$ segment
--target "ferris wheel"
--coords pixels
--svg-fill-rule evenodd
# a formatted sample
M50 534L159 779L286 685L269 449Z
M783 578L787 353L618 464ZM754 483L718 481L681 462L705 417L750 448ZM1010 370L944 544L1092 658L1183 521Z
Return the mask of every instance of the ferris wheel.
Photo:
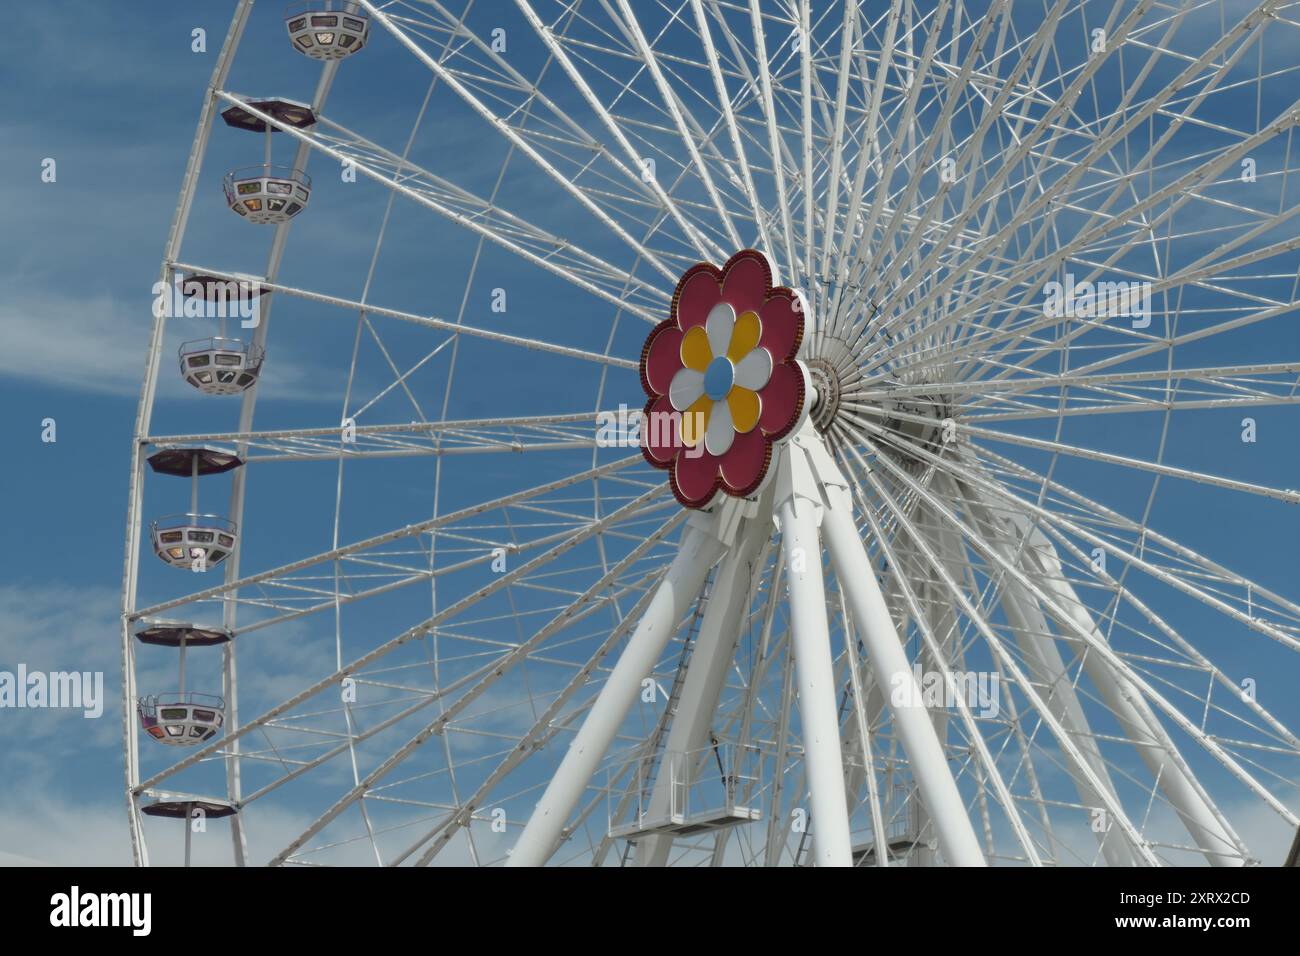
M809 0L409 0L294 3L286 13L239 0L205 95L162 265L132 456L122 613L126 794L136 863L196 859L284 865L1244 865L1281 862L1300 823L1299 605L1295 585L1294 405L1300 398L1298 287L1300 4L1132 0L813 2ZM305 334L329 403L277 400ZM294 259L305 240L347 244L341 267ZM315 89L238 89L311 69ZM1215 544L1243 514L1256 523L1227 556ZM167 518L166 500L189 493L188 511ZM248 158L214 171L218 149Z

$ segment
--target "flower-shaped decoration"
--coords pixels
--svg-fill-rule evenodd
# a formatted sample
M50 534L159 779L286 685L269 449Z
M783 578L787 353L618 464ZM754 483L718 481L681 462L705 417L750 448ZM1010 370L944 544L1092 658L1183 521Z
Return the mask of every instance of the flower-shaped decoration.
M645 341L640 364L642 383L649 397L642 425L642 451L650 464L670 471L670 482L676 498L686 507L699 508L709 505L719 487L732 496L748 497L761 486L771 461L773 444L792 431L804 412L805 376L795 357L803 335L805 308L800 294L786 287L772 287L772 268L764 253L747 248L733 256L721 270L706 262L694 266L683 275L674 292L670 318L659 324Z

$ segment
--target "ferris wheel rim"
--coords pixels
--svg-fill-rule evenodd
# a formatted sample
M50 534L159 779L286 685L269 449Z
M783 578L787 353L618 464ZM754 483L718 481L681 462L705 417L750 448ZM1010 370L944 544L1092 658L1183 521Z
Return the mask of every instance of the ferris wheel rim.
M944 508L934 499L934 493L922 486L908 470L916 462L934 464L930 459L942 459L935 454L927 439L918 442L915 437L905 437L884 427L876 420L861 417L861 409L857 409L858 415L849 419L854 423L841 429L841 434L831 438L839 438L843 448L832 441L832 451L846 472L852 472L851 478L856 485L857 475L864 477L872 488L874 495L893 500L879 477L872 477L872 470L863 461L857 450L860 446L870 453L884 466L881 472L888 472L907 488L912 500L924 504L927 513L932 515L946 517ZM1049 487L1053 489L1051 493L1055 497L1058 485L1052 478L1057 461L1061 455L1068 455L1073 450L1058 439L1067 417L1066 408L1068 403L1066 399L1071 384L1060 384L1060 402L1056 414L1056 440L1044 443L1045 450L1050 451L1050 464L1036 475L1040 482L1036 498L1036 505L1025 501L1017 494L1006 492L1005 488L1001 488L1000 481L987 475L980 460L996 461L1000 456L993 455L993 453L985 447L987 442L971 443L970 448L978 449L978 457L972 452L972 456L969 465L963 464L963 468L970 467L974 469L959 479L966 482L974 482L972 486L983 486L983 494L993 489L1002 494L1005 502L1017 502L1017 507L1027 507L1032 522L1042 521L1050 536L1071 534L1077 539L1087 540L1086 536L1081 538L1079 530L1081 526L1053 514L1042 506L1049 496ZM730 230L732 237L738 239L718 188L713 184L709 174L709 163L703 157L693 135L688 129L684 113L675 105L671 94L671 86L660 64L650 40L642 31L636 17L626 1L619 4L628 26L632 29L632 45L641 53L655 86L665 98L666 111L671 114L679 133L685 141L691 157L691 164L695 166L705 182L705 191L709 194L709 199L717 208L724 224L723 228ZM152 616L196 600L221 597L232 622L234 614L235 596L240 588L259 583L259 575L245 575L242 579L238 574L237 559L228 566L227 584L209 589L172 601L155 604L137 614L133 608L135 587L134 570L129 564L132 562L130 538L128 538L128 582L124 584L124 599L128 605L124 605L124 616L123 616L124 655L127 657L127 669L132 669L130 629L134 618L130 616ZM1164 477L1185 478L1195 474L1197 481L1236 491L1262 494L1264 496L1290 502L1300 499L1300 493L1264 485L1252 485L1225 476L1213 476L1203 472L1163 465L1164 447L1162 443L1156 460L1143 462L1145 469L1152 473L1152 483L1142 519L1137 522L1136 533L1145 539L1156 488ZM395 36L400 44L406 46L439 80L452 81L446 84L456 90L465 99L472 99L473 95L447 68L419 49L418 44L397 25L382 11L377 6L364 0L359 0L359 5L364 8L378 25L382 26ZM603 354L603 361L600 362L600 382L596 401L597 408L601 408L609 368L629 364L624 360L621 362L611 353L618 321L620 320L624 311L628 311L629 315L639 314L642 318L650 317L647 306L634 306L630 309L627 309L627 290L634 282L637 289L648 292L652 287L649 284L634 279L635 269L625 274L625 292L611 300L619 307ZM1131 362L1135 357L1141 357L1143 348L1150 348L1152 355L1162 350L1168 355L1168 364L1170 366L1169 377L1175 374L1173 367L1175 343L1181 339L1174 335L1161 342L1153 338L1148 346L1139 346L1130 352L1111 355L1109 358L1100 358L1084 365L1079 369L1068 373L1084 380L1112 366L1123 365L1125 362ZM613 568L605 556L602 543L605 541L604 530L610 526L609 518L616 514L627 514L627 515L638 515L641 506L654 503L655 494L649 491L635 499L637 507L631 507L628 504L606 514L602 509L598 490L592 500L592 523L589 526L598 530L590 533L602 546L600 570L602 579L609 578L613 568L622 567L622 562L616 562ZM1167 702L1152 686L1136 675L1129 664L1117 656L1106 657L1106 644L1104 642L1095 645L1096 653L1101 656L1113 667L1118 668L1141 687L1144 697L1168 706L1167 717L1176 721L1183 714L1177 707ZM128 753L128 790L137 794L164 779L156 774L142 782L137 779L132 783L132 767L136 766L136 755L134 754L138 744L130 707L128 702L125 715L126 729L124 736ZM661 280L674 274L664 258L651 252L646 244L650 239L637 239L622 227L614 225L613 230L640 258L643 251L645 264L659 273ZM531 14L531 22L553 54L558 52L561 63L564 64L566 72L578 70L569 59L562 42L550 28L546 27L527 3L520 4L526 16ZM676 202L672 201L670 198L666 204L669 212L674 218L679 218L683 230L697 244L701 253L710 258L720 252L721 247L694 227L688 227L689 220ZM145 403L153 405L153 383L149 380L155 378L158 351L161 347L161 340L155 331L155 344L150 348L154 358L151 363L151 371L146 375L146 384L142 390L140 420L137 425L137 438L148 437L148 415ZM806 245L808 258L802 261L793 252L794 243L788 241L786 249L793 274L799 275L801 268L811 262L815 217L812 210L811 190L803 191L806 203L807 223L808 224ZM1210 48L1227 50L1230 42L1227 37L1240 33L1241 35L1259 28L1260 11L1269 5L1261 4L1251 14L1248 15L1232 30ZM762 75L760 85L766 93L765 118L767 119L767 132L770 136L775 128L774 116L775 116L775 107L772 103L771 77L768 74L768 60L766 55L762 56L760 64ZM855 333L853 327L839 326L840 314L836 308L831 309L832 318L828 325L818 325L813 333L813 342L825 342L828 338L833 339L837 331L853 336ZM305 132L286 128L284 131L298 134L300 154L304 156L314 148L329 156L332 155L337 158L345 154L313 141ZM544 168L549 164L537 154L537 151L516 133L509 133L498 125L497 128L511 142L512 156L516 147ZM985 754L982 758L985 761L985 770L992 772L995 788L999 789L999 796L1005 801L1005 807L1013 820L1017 820L1012 798L1003 781L1001 787L991 756ZM434 448L440 451L443 448L443 433L450 433L455 426L447 427L446 396L451 395L451 378L454 372L454 357L451 371L449 371L444 396L441 429L432 440ZM1300 648L1300 643L1285 630L1267 623L1255 621L1247 626L1252 626L1256 630L1262 629L1277 641ZM1005 334L1007 343L1005 354L1012 357L1013 361L1016 353L1011 346L1029 336L1036 326L1033 323L1023 326L1020 329L1009 329ZM811 56L801 55L801 77L804 104L810 103L808 90L812 82L812 69L810 65ZM335 512L335 551L336 583L334 592L334 605L337 613L341 598L337 581L338 558L342 556L342 550L337 546L341 504L336 504ZM762 50L764 48L764 32L757 2L750 6L755 44ZM252 429L252 404L246 406L248 420L246 425L241 421L241 427L237 432L225 433L231 439L242 439L242 438L262 438ZM935 30L926 33L927 47L921 55L918 62L927 68L933 63L937 40ZM1150 863L1156 860L1139 832L1129 824L1129 831L1128 838L1138 853L1145 853ZM1134 566L1140 566L1140 562L1125 560L1118 584L1113 587L1117 604L1122 593L1126 599L1131 600L1128 590L1124 587L1123 580ZM215 101L235 101L230 94L218 89L219 84L216 82L217 73L214 72L214 81L208 99L204 108L210 114L213 104ZM978 425L964 425L973 434L985 437L991 441L1005 441L1005 436L1010 434L999 429L980 429ZM606 294L586 280L574 281L576 274L560 277L567 278L571 283L602 299L610 299L612 294ZM586 471L596 487L607 466L597 466L598 450L593 445L591 465ZM978 533L972 533L965 527L960 519L955 517L951 522L956 528L959 539L974 544L979 536ZM1035 600L1042 605L1068 616L1066 607L1054 600L1045 592L1035 596ZM873 210L870 214L873 220L876 216L883 214L887 190L877 190L872 202ZM925 416L895 408L890 414L893 416L890 421L906 424L911 419L924 419ZM293 294L306 292L306 290L294 290L291 287L277 286L274 281L274 269L268 269L266 289ZM1137 4L1134 9L1121 23L1121 31L1111 36L1123 37L1125 25L1131 26L1137 23L1138 15L1144 8L1143 4ZM780 203L787 241L790 238L791 230L791 211L786 208L787 201L783 194ZM1268 131L1272 135L1276 130L1273 129L1287 117L1294 115L1285 111L1277 121L1261 130L1245 142L1256 142L1263 136L1264 132ZM1164 423L1162 431L1167 431L1176 406L1171 402L1158 409ZM1021 580L1024 576L1023 572L1017 572L1011 563L1005 563L1005 570L1020 586L1031 587L1027 579ZM1074 764L1087 776L1090 774L1087 758L1080 751L1070 757ZM809 147L813 136L811 135L811 113L806 109L802 118L804 125L804 144ZM805 184L811 184L812 178L811 153L805 148L803 178ZM990 11L979 24L986 37L991 34L997 22ZM462 327L459 316L453 332L451 328L444 328L444 331L449 331L457 345L460 341L460 334L478 334ZM248 5L242 3L232 24L231 34L238 45L236 26L243 30L240 16L244 14ZM1070 743L1069 733L1057 725L1052 728L1057 733L1058 740L1065 749L1069 750L1073 745ZM691 5L698 24L706 24L703 4L699 0L695 0ZM800 8L803 27L807 30L807 35L810 35L811 29L809 5L804 4ZM1037 856L1031 838L1027 834L1021 838L1021 845L1031 859ZM903 383L902 388L911 388L917 394L933 388L933 383L920 382L913 384ZM176 223L172 225L175 239L184 233L184 219L186 214L182 214L179 209ZM1272 312L1276 315L1295 307L1295 302L1274 304L1270 309L1263 310L1265 313ZM887 235L893 236L893 231L902 228L903 217L896 214L890 218ZM906 529L911 519L909 519L907 508L894 508L899 519L899 527ZM1107 789L1103 782L1093 774L1088 782L1096 791L1104 796ZM872 262L864 264L867 281L871 281L879 263L876 260L878 258L878 252ZM353 793L364 793L363 782L355 767L353 768ZM1294 815L1278 801L1273 808L1285 819L1291 815L1290 823L1296 823ZM881 279L899 269L905 257L900 255L882 274ZM338 468L339 468L339 502L342 498L342 475L346 455L338 454ZM894 4L889 21L889 29L896 29L900 18L896 14L902 5ZM859 507L869 516L868 498L859 490L856 492ZM132 509L134 514L139 505L137 504L137 491L134 488L135 485L135 475L139 471L138 465L133 467ZM847 4L845 5L845 21L857 21L856 6ZM880 824L881 810L873 796L871 810L876 827ZM562 347L555 343L542 346L543 352L560 356ZM132 795L129 800L133 809L132 835L135 842L138 838L138 822L134 821L135 801ZM1235 148L1220 156L1217 161L1226 165L1235 159ZM733 106L729 98L723 98L731 127L735 127L735 117L731 115ZM286 567L260 573L261 580L268 580L285 571ZM1021 674L1016 683L1028 692L1033 681ZM177 268L175 258L170 256L164 267L165 277L171 269ZM204 121L201 120L195 146L199 147L199 140L206 136ZM1127 461L1121 461L1121 456L1110 455L1108 461L1114 465L1129 465ZM1032 290L1023 297L1019 305L1011 308L1024 312L1024 305L1033 293ZM359 303L350 303L351 305L360 305L362 314L371 307L367 303L364 293ZM1036 709L1044 716L1050 714L1051 707L1039 702ZM1270 600L1291 604L1289 601L1264 589ZM836 122L837 131L834 135L837 143L843 131L843 119L840 118L839 121ZM350 726L350 717L349 717L348 748L353 747L356 737ZM1227 374L1221 376L1204 376L1207 381L1216 381L1221 378L1229 381L1234 376ZM1102 223L1099 222L1090 233L1084 232L1082 235L1102 235ZM876 535L883 550L891 539L886 535ZM1010 288L1012 280L1009 276L993 288ZM829 249L831 229L824 229L824 248ZM783 176L774 176L778 191L785 189ZM917 529L908 532L915 541L922 541L923 535ZM945 482L956 483L959 477L943 472ZM915 595L908 597L913 612L919 610ZM920 231L910 232L909 242L919 242ZM389 196L390 205L393 202L400 190L395 185ZM225 758L228 765L238 765L238 757L231 758L228 752ZM379 858L379 850L373 834L369 837L377 858ZM894 137L890 145L891 151L900 149L898 137ZM766 220L763 217L758 217L760 231L766 231ZM441 465L442 465L442 454L437 455L439 482L441 481ZM884 87L883 77L886 75L887 71L883 68L877 71L882 80L877 86ZM1116 818L1126 825L1128 822L1121 808ZM1039 348L1040 356L1050 356L1050 347ZM1004 377L1010 375L1011 367L1006 367L996 377ZM604 121L618 127L611 114L606 114ZM1256 790L1257 794L1267 794L1268 790L1261 783ZM379 247L382 245L382 231L375 250L375 259L378 259ZM1079 627L1079 639L1086 640L1086 628ZM1058 16L1066 5L1063 2L1053 8ZM932 427L932 422L913 420L911 423ZM277 861L284 862L289 854L286 850L277 857ZM483 232L479 232L479 247L482 248L482 245L487 237ZM661 193L665 198L671 195L655 183L655 188L657 188L659 193ZM436 580L432 572L432 549L430 553L430 582ZM1235 616L1239 620L1245 620L1241 612L1235 610L1229 616ZM269 114L266 117L260 117L270 126L275 120ZM597 219L604 223L606 216L593 209ZM863 329L858 330L854 342L861 343ZM242 509L242 484L239 486L238 505ZM239 736L229 735L228 742L238 744ZM1013 375L1006 380L1013 385L1021 380ZM328 91L329 79L322 80L321 89ZM915 189L915 184L919 181L914 176L907 189ZM1026 438L1023 435L1015 436L1022 442L1040 440ZM447 763L451 767L451 749L446 749ZM918 626L922 628L922 633L929 634L919 622L924 615L917 615ZM218 752L217 744L205 749L214 754ZM948 236L958 232L959 226L954 226L949 229ZM1106 544L1103 538L1094 537L1096 541L1101 542L1101 547L1106 550ZM909 92L908 102L914 102L917 94ZM937 256L940 247L937 243L930 255ZM224 48L218 71L227 58ZM1165 277L1165 281L1173 283L1177 274ZM365 800L358 801L362 812L365 813ZM933 290L929 293L929 300L933 301L937 294ZM971 382L973 379L968 376L963 379L957 375L957 380ZM1224 366L1220 371L1233 372L1233 367ZM925 300L913 300L914 305L924 305ZM249 446L236 441L236 447L242 449ZM946 466L951 472L956 470L951 461ZM252 115L257 116L257 111L253 107L247 107ZM747 191L753 197L754 191L751 182ZM1231 606L1221 601L1220 611ZM972 622L982 618L978 613L971 617ZM1069 543L1065 536L1058 540L1064 545ZM1287 363L1276 363L1278 368L1289 367ZM998 645L989 632L991 646ZM713 63L714 71L721 78L720 71L716 70L716 60ZM431 857L421 856L421 862L428 862ZM959 593L960 588L952 587L953 594L956 595ZM936 22L944 19L943 14L936 15ZM918 66L915 71L919 76L924 71ZM715 15L717 15L717 4L711 4ZM1014 662L1009 658L1003 662L1011 666ZM915 340L917 333L914 333L906 342ZM233 665L228 672L233 682ZM832 177L832 182L839 185L838 177ZM358 322L358 340L361 332L361 323ZM258 330L264 339L265 327ZM850 396L863 393L860 388L856 393L850 392ZM1006 464L1013 464L1010 459L1001 459ZM128 688L133 686L133 680L128 678ZM841 58L848 61L852 57L846 54ZM404 854L404 857L411 855L413 847ZM444 736L444 749L450 746ZM373 311L382 314L380 307L375 307ZM522 345L522 342L507 342L512 345ZM1033 390L1034 386L1031 384L1022 387ZM981 745L984 741L980 738L978 733L975 734ZM664 489L659 489L659 497L663 497ZM1106 455L1104 452L1093 451L1093 454ZM858 166L865 169L866 163L859 163ZM1013 317L1018 313L1012 310L1009 314ZM505 341L507 337L498 337L498 341ZM775 603L770 595L767 603ZM982 301L978 297L972 300L975 303ZM1241 770L1247 777L1250 775L1238 765ZM985 362L984 368L994 368ZM1044 416L1050 421L1050 411ZM324 680L319 686L324 686L329 679ZM818 286L825 294L826 291L824 286ZM863 523L874 526L871 520ZM945 12L948 4L941 4ZM220 276L220 272L212 272L210 274ZM129 591L132 596L128 599L125 596ZM355 370L355 352L352 369ZM852 437L854 440L845 442L846 438ZM896 567L893 561L890 561L890 567ZM905 578L900 578L904 582L903 587L906 590ZM437 606L434 607L435 618L437 616ZM554 274L555 268L546 269ZM828 208L833 208L835 205L832 201ZM1113 550L1112 544L1112 553L1119 554L1121 552ZM1078 77L1075 81L1083 87ZM1245 366L1241 368L1256 368L1255 366ZM191 167L194 167L192 151ZM176 233L176 227L180 226L180 232ZM343 673L342 665L337 673ZM1185 10L1177 15L1180 19ZM457 817L464 815L458 810ZM129 525L134 519L128 517ZM1191 267L1183 270L1190 273ZM672 522L663 525L666 529ZM307 560L319 560L322 556L316 556L316 559ZM856 271L855 267L850 267L850 271ZM907 281L918 281L915 277ZM1233 834L1235 844L1239 842ZM435 504L435 518L438 517ZM365 545L365 542L359 543L359 547ZM952 581L945 581L951 587ZM591 202L590 197L586 197L586 201ZM1154 231L1151 232L1154 244ZM856 468L851 467L850 459ZM1188 588L1193 586L1184 582ZM1049 724L1054 722L1050 719L1047 720ZM719 85L725 87L725 81ZM187 180L191 179L187 171ZM828 253L822 255L825 260ZM546 422L537 422L545 426ZM435 501L438 491L435 489ZM436 540L436 534L430 540ZM700 32L707 34L707 29ZM984 295L991 295L991 290ZM931 642L934 635L929 635ZM836 161L838 161L838 153L835 156ZM352 372L349 373L350 384ZM991 557L995 552L989 551ZM465 286L468 292L469 283ZM445 323L446 326L451 326L451 323ZM1262 235L1263 224L1260 225ZM1225 164L1224 156L1228 157ZM552 179L558 178L551 174ZM1189 649L1195 650L1190 644ZM1022 475L1023 478L1028 478L1027 475ZM973 53L970 62L973 62ZM1074 556L1076 561L1079 555ZM1156 565L1147 565L1154 568ZM583 478L578 478L578 481L583 480ZM366 826L369 829L369 821ZM523 256L528 259L529 255ZM1161 276L1157 273L1156 278ZM1014 413L1003 413L1003 414L1014 414ZM229 38L226 44L229 45ZM832 219L834 219L834 214L832 214ZM653 231L648 236L653 235Z

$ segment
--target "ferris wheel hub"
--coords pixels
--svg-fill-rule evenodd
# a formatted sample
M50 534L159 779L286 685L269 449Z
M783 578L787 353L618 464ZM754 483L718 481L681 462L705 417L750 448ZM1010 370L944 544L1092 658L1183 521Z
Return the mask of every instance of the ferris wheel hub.
M826 433L834 421L839 410L842 388L839 373L828 360L821 358L811 358L803 361L809 373L816 396L810 412L813 423L819 432Z

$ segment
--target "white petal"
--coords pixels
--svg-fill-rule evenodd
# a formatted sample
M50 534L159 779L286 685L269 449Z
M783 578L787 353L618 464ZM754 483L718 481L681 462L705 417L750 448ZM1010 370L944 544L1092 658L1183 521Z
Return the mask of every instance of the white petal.
M773 363L770 355L765 348L756 348L749 353L735 366L735 384L752 391L756 391L766 386L772 373Z
M731 446L734 439L735 433L729 406L726 400L714 402L705 436L705 448L711 455L719 456L725 453Z
M672 407L678 411L685 411L704 394L704 373L690 368L682 368L676 372L670 384L669 396Z
M728 303L720 302L711 310L706 320L705 329L714 358L726 355L730 342L733 329L736 319L735 309Z

